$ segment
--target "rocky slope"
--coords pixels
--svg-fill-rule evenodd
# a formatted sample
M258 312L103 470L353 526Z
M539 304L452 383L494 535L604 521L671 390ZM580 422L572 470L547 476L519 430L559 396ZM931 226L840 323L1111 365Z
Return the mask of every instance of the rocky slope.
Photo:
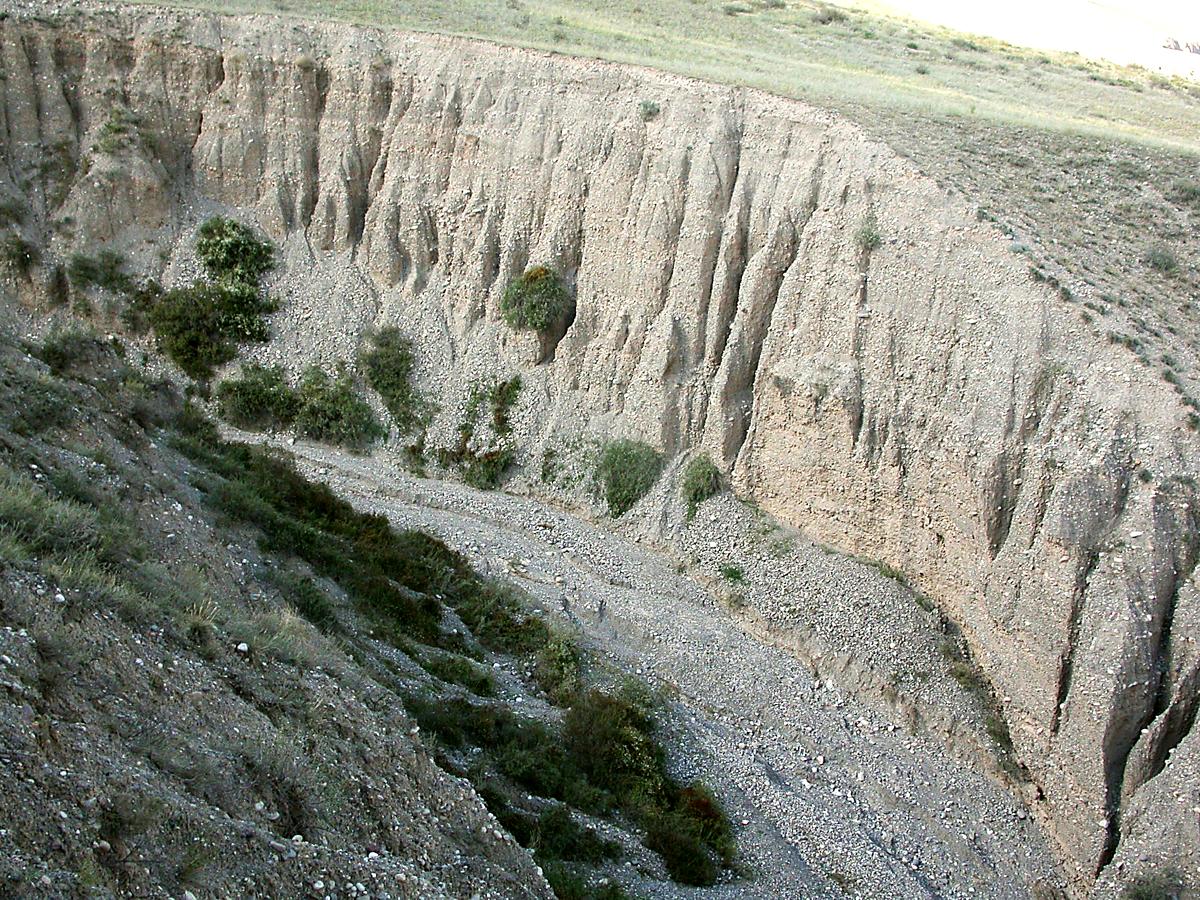
M587 436L618 434L646 439L673 455L702 446L723 462L739 492L817 539L900 568L960 625L998 693L1043 818L1077 887L1111 883L1133 870L1171 865L1196 873L1200 848L1196 556L1196 441L1175 393L1122 350L1090 336L961 196L953 196L835 117L786 100L637 70L443 39L259 18L237 19L92 7L16 10L0 23L0 185L30 209L22 231L46 248L30 279L4 288L31 305L55 282L53 260L102 241L168 282L188 275L191 227L217 204L240 209L284 247L276 289L284 304L263 359L346 359L370 324L397 323L419 343L423 378L444 408L430 439L447 441L470 383L519 371L525 381L521 459L532 472L541 453ZM565 273L576 302L566 333L542 341L507 330L497 309L506 280L534 261Z

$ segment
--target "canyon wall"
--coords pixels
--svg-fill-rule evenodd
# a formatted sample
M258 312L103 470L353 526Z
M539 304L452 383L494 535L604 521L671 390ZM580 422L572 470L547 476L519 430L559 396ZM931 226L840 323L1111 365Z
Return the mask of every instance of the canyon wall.
M521 372L538 413L529 444L543 447L584 432L638 436L673 454L703 447L723 463L738 491L817 539L900 568L960 625L1000 697L1030 789L1075 884L1086 891L1099 873L1169 864L1193 873L1200 867L1198 657L1196 438L1172 388L1042 284L973 206L833 115L767 95L634 69L455 40L268 18L236 19L83 6L69 12L11 14L0 23L0 191L25 200L46 261L107 244L167 281L186 275L191 228L208 213L232 206L283 247L275 351L288 359L344 357L370 325L397 322L418 340L426 380L448 397L480 372ZM543 341L505 329L497 308L506 281L531 262L552 265L572 283L576 310L565 333ZM44 264L29 284L3 288L26 303L52 278Z

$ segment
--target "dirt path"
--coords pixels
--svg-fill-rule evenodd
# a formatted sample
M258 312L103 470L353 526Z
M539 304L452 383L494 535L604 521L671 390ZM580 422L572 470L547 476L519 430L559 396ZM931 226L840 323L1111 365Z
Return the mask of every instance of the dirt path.
M361 508L383 513L398 527L419 527L436 534L486 572L518 579L549 614L571 619L593 646L615 663L678 691L672 718L676 766L683 777L701 776L716 788L737 824L751 878L703 892L712 897L1029 897L1031 884L1054 870L1040 832L1011 796L967 764L952 760L931 737L913 734L814 676L790 654L755 641L694 579L680 575L670 561L575 517L524 498L475 491L455 483L417 479L394 471L387 462L299 444L292 447L305 474L324 480ZM646 883L646 893L658 897L694 896L698 891Z

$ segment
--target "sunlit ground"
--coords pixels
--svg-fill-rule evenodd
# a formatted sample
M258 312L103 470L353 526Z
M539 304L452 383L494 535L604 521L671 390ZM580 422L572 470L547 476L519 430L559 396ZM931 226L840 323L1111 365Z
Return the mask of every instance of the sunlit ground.
M998 38L1014 44L1040 49L1074 51L1083 55L1124 64L1137 64L1158 72L1200 78L1200 53L1164 48L1164 42L1173 39L1183 46L1189 42L1200 49L1200 3L1195 0L1005 0L999 3L974 0L852 0L843 4L896 13L959 30Z

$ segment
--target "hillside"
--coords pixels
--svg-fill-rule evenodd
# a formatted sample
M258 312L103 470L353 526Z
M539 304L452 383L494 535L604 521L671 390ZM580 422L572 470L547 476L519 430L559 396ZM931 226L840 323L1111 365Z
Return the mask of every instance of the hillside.
M140 370L180 386L210 413L298 455L306 472L393 516L441 523L444 505L468 517L441 537L487 571L498 561L481 547L490 530L521 546L537 509L566 509L598 541L634 539L667 555L696 587L666 588L660 563L601 585L634 632L605 633L606 598L576 615L567 592L551 597L618 670L652 670L680 704L663 721L723 711L758 672L734 667L765 647L788 654L797 682L783 722L759 739L717 741L703 766L691 750L672 756L672 777L703 767L721 802L742 809L740 847L788 882L754 881L755 865L711 873L730 894L854 890L883 897L1057 890L1111 896L1142 879L1195 879L1197 781L1196 414L1188 391L1190 246L1187 157L1170 130L1195 112L1186 84L1159 85L1126 140L1104 143L1087 120L1022 121L996 104L980 117L915 116L903 95L834 112L782 97L643 69L450 38L270 16L224 17L136 7L24 10L1 21L5 307L16 334L52 335L72 318L121 335ZM667 670L622 655L621 640L653 641L650 622L615 597L622 588L645 592L659 627L684 628L702 608L731 650L701 678L683 655ZM943 783L974 799L982 773L1010 793L947 819L897 824L895 810L936 808L893 785ZM665 861L626 865L620 884L674 897L668 848L634 809L617 809L614 827ZM780 811L829 778L830 833L863 850L838 860ZM439 761L489 794L466 759L508 731L441 722ZM813 709L845 709L841 692L864 706L832 721L865 736L838 744L839 774L822 772L834 736L794 756ZM1155 207L1144 222L1112 214L1121 201L1104 167L1164 165L1135 190ZM531 506L399 482L425 503L372 491L399 472L524 496ZM811 11L774 6L719 14L747 29L803 12L805 29L836 27L871 45L860 20L816 22ZM257 465L209 433L190 460L228 481ZM763 798L726 778L745 743L778 793ZM1114 249L1157 230L1177 264L1148 266ZM1123 99L1140 91L1046 64L1069 85ZM571 575L518 555L510 568L531 582ZM704 826L711 865L731 865L729 842ZM1024 858L1015 885L996 878L996 853ZM472 632L463 604L428 586L409 589L452 607ZM442 626L404 635L450 652ZM233 507L260 527L276 520L249 501ZM919 754L874 716L912 728ZM596 812L560 785L547 798ZM760 685L788 698L787 676L770 674ZM689 795L663 787L665 813ZM526 808L507 819L496 816L518 838ZM1070 148L1087 149L1088 161L1064 168ZM1131 288L1106 307L1104 285ZM1051 161L1069 178L1034 177ZM1046 852L1058 861L1061 879L1046 876ZM865 742L887 751L859 764Z

